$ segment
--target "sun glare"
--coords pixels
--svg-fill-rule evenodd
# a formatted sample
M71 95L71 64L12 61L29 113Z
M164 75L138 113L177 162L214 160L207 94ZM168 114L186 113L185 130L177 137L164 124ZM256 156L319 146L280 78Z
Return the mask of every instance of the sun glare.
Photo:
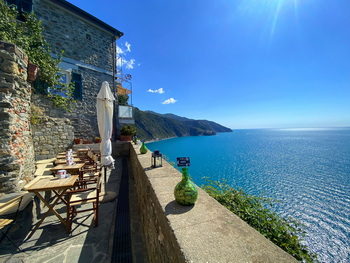
M268 22L268 31L271 38L275 35L277 26L279 21L281 17L282 11L284 8L293 9L295 19L297 23L298 17L298 9L300 0L242 0L239 7L240 12L253 14L254 15L258 13L262 15Z

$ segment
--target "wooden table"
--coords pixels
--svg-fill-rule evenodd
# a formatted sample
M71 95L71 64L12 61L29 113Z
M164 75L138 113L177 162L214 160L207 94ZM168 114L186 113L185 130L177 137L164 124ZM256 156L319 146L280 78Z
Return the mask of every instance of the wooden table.
M91 150L88 148L84 149L77 149L76 152L77 152L77 156L81 158L87 158L87 153Z
M55 165L66 164L66 159L57 159L54 161ZM81 158L73 158L73 162L76 163L81 163L86 161L79 159Z
M87 153L90 149L91 148L86 148L82 149L77 149L76 152L78 153L83 152Z
M24 189L29 192L33 192L44 204L44 205L48 207L48 210L38 222L27 238L27 241L39 227L45 219L50 213L50 212L54 213L65 227L68 231L68 221L62 218L60 214L54 209L58 202L60 200L66 203L63 197L64 193L69 189L73 187L79 176L77 174L65 179L60 179L52 177L42 176L37 177L32 181L25 186ZM52 191L55 195L51 201L47 201L40 193L42 191Z
M82 176L82 169L85 164L86 163L76 163L72 165L61 164L57 165L53 168L49 169L55 173L56 172L59 170L65 170L69 173L73 174L77 174Z
M61 153L57 155L56 158L57 159L62 159L67 157L66 154L67 153L61 154ZM74 158L77 158L78 156L78 154L77 153L73 153L71 156Z

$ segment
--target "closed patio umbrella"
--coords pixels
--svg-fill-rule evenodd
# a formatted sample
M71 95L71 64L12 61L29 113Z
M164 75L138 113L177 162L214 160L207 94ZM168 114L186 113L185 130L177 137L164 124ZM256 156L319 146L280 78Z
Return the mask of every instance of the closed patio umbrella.
M111 139L113 128L113 102L115 99L110 89L108 81L104 81L99 92L97 96L97 104L96 102L97 115L98 127L101 139L100 147L101 155L101 166L109 166L114 167L114 160L111 155L112 151Z
M106 173L107 167L114 169L114 160L112 156L111 157L112 151L111 138L113 130L113 102L115 99L110 89L108 81L104 81L99 92L97 96L97 100L96 104L97 114L98 127L101 139L100 147L101 157L101 165L105 167L104 170L104 184L103 191L102 195L104 195L102 202L107 202L112 200L116 197L116 193L112 192L106 192Z

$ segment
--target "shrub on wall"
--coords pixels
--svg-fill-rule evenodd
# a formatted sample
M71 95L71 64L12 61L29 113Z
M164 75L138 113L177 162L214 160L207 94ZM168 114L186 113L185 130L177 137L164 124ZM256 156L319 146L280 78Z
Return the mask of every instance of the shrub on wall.
M61 59L57 58L53 58L50 54L50 48L43 36L43 28L40 20L38 20L34 14L19 13L14 6L9 6L2 0L0 0L0 40L15 44L23 50L28 55L30 63L37 65L39 68L39 81L45 83L45 87L50 89L51 92L47 93L47 96L53 101L54 105L69 110L74 103L73 96L73 84L65 85L59 82L59 75L57 74L59 71L58 65ZM18 20L17 17L21 17L23 21ZM65 94L65 96L61 96L61 94Z
M302 244L299 236L305 235L297 222L293 220L286 220L270 209L273 204L272 200L270 199L253 196L246 193L241 190L237 190L222 182L208 180L208 184L201 187L207 192L207 193L254 228L267 238L300 261L305 262L317 262L316 256L308 251L306 246Z

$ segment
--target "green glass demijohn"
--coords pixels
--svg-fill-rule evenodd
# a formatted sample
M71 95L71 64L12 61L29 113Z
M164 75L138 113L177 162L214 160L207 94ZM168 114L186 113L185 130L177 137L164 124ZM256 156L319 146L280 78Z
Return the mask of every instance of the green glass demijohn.
M176 202L182 205L193 205L196 201L198 196L198 192L194 183L189 179L188 168L182 168L182 180L176 186L174 192L174 194Z
M147 148L144 143L143 141L142 144L140 148L140 153L142 154L146 154L147 152Z

